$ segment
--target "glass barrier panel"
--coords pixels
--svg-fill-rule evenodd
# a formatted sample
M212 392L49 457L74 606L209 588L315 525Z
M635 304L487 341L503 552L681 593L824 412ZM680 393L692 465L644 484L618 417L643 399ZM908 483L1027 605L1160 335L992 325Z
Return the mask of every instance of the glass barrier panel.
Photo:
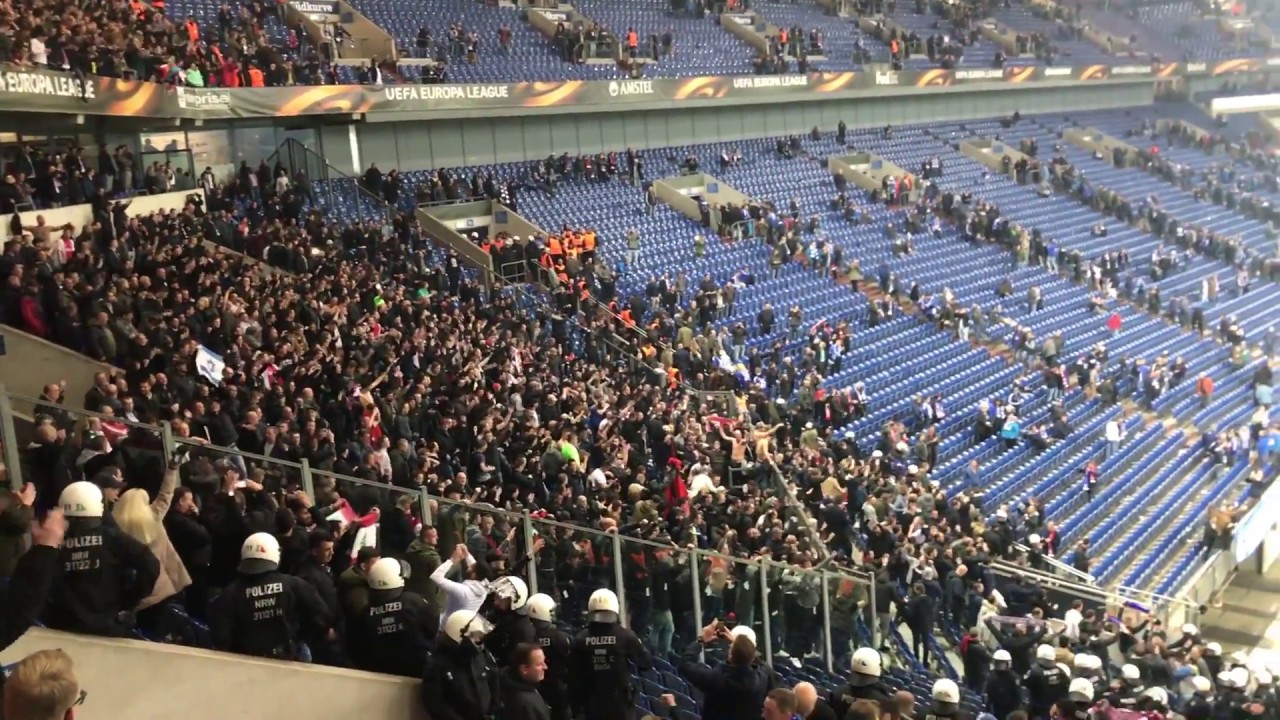
M530 521L537 538L544 542L539 554L538 571L540 591L552 596L557 601L557 617L567 632L575 632L585 626L587 601L596 590L606 588L618 594L620 603L625 602L625 592L619 592L615 574L616 559L613 535L593 528L576 527L546 519L534 518Z

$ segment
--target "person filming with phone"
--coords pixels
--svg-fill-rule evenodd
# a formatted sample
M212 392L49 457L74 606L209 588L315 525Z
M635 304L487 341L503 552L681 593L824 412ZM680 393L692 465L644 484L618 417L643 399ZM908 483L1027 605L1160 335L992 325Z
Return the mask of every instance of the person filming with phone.
M679 666L680 673L702 692L704 697L703 720L755 720L760 717L761 708L768 692L778 686L776 678L767 666L758 662L754 631L749 626L741 625L730 630L720 619L701 629L700 637L686 649ZM727 661L714 667L709 666L700 659L709 646L721 640L729 642Z

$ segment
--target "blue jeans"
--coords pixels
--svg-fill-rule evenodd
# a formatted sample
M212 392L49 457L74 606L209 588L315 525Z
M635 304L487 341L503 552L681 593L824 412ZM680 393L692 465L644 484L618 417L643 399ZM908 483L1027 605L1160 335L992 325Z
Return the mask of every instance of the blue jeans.
M650 627L648 637L649 643L654 654L665 659L670 654L674 631L673 613L669 610L655 610L650 617Z

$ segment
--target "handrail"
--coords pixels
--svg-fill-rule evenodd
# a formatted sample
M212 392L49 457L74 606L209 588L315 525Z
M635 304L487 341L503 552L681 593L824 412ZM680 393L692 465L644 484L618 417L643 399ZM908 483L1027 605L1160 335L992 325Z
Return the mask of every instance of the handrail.
M995 560L990 564L993 570L1001 574L1027 577L1043 585L1050 585L1060 587L1083 597L1089 597L1106 601L1136 601L1153 607L1168 606L1195 607L1196 603L1186 599L1157 593L1152 591L1120 585L1104 586L1083 583L1066 579L1030 567L1018 565L1001 560Z
M1073 577L1077 579L1082 583L1096 585L1096 579L1089 573L1081 571L1062 561L1054 557L1046 555L1041 557L1046 563L1057 571ZM1022 543L1014 542L1011 547L1026 555L1030 552L1030 548Z
M248 458L266 465L279 466L334 478L338 480L383 491L415 493L408 489L308 467L307 463L298 463L265 456L230 447L216 445L186 438L172 437L173 442L195 448L207 453L217 453ZM3 396L12 401L25 402L78 416L117 423L139 430L150 432L161 438L166 436L165 428L133 422L117 416L109 416L86 410L69 408L41 399L4 391ZM435 496L420 490L418 494L435 503L464 506L492 515L499 515L522 521L529 513L518 513L491 506L484 506ZM584 526L548 519L536 519L538 523L608 538L612 533ZM873 573L852 568L835 568L827 570L829 574L840 575L865 582L873 582ZM672 550L672 545L638 537L626 536L626 542L639 544L657 549ZM698 555L716 559L733 564L743 564L742 559L707 550L697 550ZM764 565L793 571L806 572L791 565L762 558Z

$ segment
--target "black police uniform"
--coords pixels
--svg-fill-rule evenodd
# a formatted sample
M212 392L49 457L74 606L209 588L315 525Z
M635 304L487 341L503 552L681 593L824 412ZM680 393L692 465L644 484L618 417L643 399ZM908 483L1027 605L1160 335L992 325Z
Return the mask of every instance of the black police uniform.
M592 622L575 637L572 648L570 676L574 679L570 689L574 707L589 720L631 720L636 716L635 693L628 663L634 664L637 671L644 672L652 667L651 655L634 633L616 623Z
M531 644L536 642L536 634L532 623L528 617L515 611L505 610L494 610L491 614L492 630L484 637L484 646L500 667L506 667L510 663L516 647L520 644Z
M1054 704L1066 698L1069 688L1070 678L1061 668L1055 664L1047 666L1039 665L1029 670L1024 678L1023 684L1029 694L1028 707L1029 715L1033 718L1049 717L1050 710Z
M856 685L851 682L837 689L832 695L830 703L838 718L845 719L854 703L859 700L870 700L879 703L882 708L889 707L893 697L892 692L878 680L868 684L862 685Z
M532 620L535 633L535 643L542 648L546 659L547 669L543 682L539 686L538 691L550 707L553 720L569 720L572 716L570 699L568 689L572 647L572 642L568 635L549 622Z
M395 589L391 590L370 590L368 606L356 616L355 622L349 629L350 649L353 663L358 669L415 678L421 677L431 645L438 633L439 613L432 612L425 599L416 593Z
M1184 707L1182 713L1186 720L1210 720L1212 713L1212 707L1209 701L1203 696L1195 693L1188 701Z
M329 626L327 609L314 587L299 578L274 570L259 573L239 575L216 599L210 617L210 628L215 648L244 655L287 660L299 659L302 648L301 638L324 632Z
M1109 704L1115 707L1131 711L1137 710L1138 705L1146 688L1140 681L1130 684L1122 681L1117 689L1108 693L1106 697Z
M1017 676L1010 668L994 669L989 675L984 689L993 714L997 718L1007 718L1009 714L1021 708L1022 704L1022 689Z
M136 608L153 590L160 571L159 561L147 547L115 526L96 518L70 518L63 544L58 552L58 568L43 618L49 628L79 633L118 637L127 637L131 624L120 615Z
M468 639L460 643L442 635L437 638L434 649L428 656L420 689L422 703L431 720L493 720L496 707L498 673L487 653Z

